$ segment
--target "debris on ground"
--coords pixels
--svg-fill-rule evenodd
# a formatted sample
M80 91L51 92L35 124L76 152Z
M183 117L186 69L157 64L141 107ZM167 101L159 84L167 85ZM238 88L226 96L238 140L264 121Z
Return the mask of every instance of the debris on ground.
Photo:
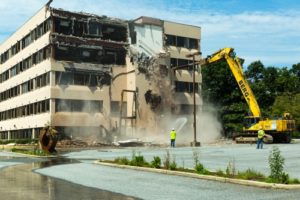
M116 146L128 147L139 146L144 146L145 144L145 142L144 142L139 139L130 139L126 140L114 142L112 143Z

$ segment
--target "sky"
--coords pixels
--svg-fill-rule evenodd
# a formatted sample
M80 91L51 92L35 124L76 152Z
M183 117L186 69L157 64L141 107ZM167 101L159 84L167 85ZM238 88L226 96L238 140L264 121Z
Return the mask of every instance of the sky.
M290 68L294 64L300 63L300 4L298 0L189 0L53 0L51 6L57 8L61 8L66 10L90 13L129 20L137 18L141 16L146 16L193 25L201 27L201 52L204 57L211 54L224 47L233 47L237 55L245 60L244 66L248 66L252 62L260 60L266 67L273 66L281 68L286 67ZM42 7L49 1L47 0L1 0L0 9L0 44L21 26Z

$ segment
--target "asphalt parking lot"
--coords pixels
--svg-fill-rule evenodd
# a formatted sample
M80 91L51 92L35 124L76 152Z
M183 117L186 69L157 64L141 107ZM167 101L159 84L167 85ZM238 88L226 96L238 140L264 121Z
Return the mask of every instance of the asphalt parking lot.
M106 191L115 194L119 194L124 196L118 198L139 199L159 199L163 200L170 199L187 199L191 200L196 199L206 200L222 199L239 200L268 199L273 200L285 199L294 200L299 199L300 193L299 189L294 190L272 189L261 188L214 181L204 180L194 178L140 171L129 169L122 169L111 167L98 165L94 163L97 160L112 160L117 157L126 157L130 158L135 153L143 155L147 161L151 161L154 156L159 156L163 159L169 151L171 158L175 160L178 166L183 166L186 168L192 168L194 164L193 152L198 152L201 161L208 170L225 170L229 162L234 162L236 170L240 170L253 169L268 175L269 173L268 157L273 146L278 146L282 155L285 159L285 166L284 170L293 178L300 178L300 150L300 143L296 142L291 144L274 144L264 145L264 149L256 149L256 145L246 144L238 144L226 143L210 145L205 145L196 148L190 147L163 148L151 147L104 148L89 150L80 150L67 153L60 156L71 160L66 164L55 164L34 170L33 174L40 174L57 180L61 180L63 187L56 187L55 190L51 189L51 194L59 194L64 193L63 188L72 188L71 184L75 184L79 186L78 193L83 188L93 188L100 191ZM9 162L0 162L0 167L7 167L13 165L22 165L22 163L37 162L38 158L28 162L25 157L21 159L16 157L9 160ZM12 153L0 152L0 156L12 156ZM29 180L33 175L28 175ZM87 196L86 199L92 199ZM81 194L81 198L85 195Z

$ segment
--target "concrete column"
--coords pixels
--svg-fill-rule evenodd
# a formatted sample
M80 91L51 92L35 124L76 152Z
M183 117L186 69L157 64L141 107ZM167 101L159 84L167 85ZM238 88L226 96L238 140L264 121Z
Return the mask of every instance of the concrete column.
M34 127L32 130L32 139L35 139L36 137L36 131Z
M8 140L11 140L11 131L8 131Z

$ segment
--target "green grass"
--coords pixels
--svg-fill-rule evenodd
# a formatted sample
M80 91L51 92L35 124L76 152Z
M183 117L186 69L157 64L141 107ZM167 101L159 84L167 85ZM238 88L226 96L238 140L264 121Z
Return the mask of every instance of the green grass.
M36 149L24 149L16 148L12 148L11 151L17 153L27 154L29 155L44 156L48 156L52 154L49 154L49 153L42 150Z
M238 173L235 177L239 179L250 180L261 181L266 182L266 178L263 174L252 169L247 169L246 171L238 172Z
M149 164L140 153L137 156L134 151L131 160L126 157L118 157L113 160L115 161L101 161L104 162L117 164L124 165L128 165L144 167L160 168L163 169L191 173L195 173L205 175L209 175L227 178L239 179L246 180L250 180L269 183L297 184L300 184L300 181L297 179L292 179L285 173L284 179L279 182L269 176L265 176L265 175L253 169L248 169L245 171L236 171L234 161L230 162L225 171L223 171L220 169L215 172L210 171L203 166L197 159L196 165L193 169L189 169L182 167L178 167L174 158L171 162L171 157L168 151L164 162L168 162L168 164L162 163L161 158L157 156L154 156L152 161Z

